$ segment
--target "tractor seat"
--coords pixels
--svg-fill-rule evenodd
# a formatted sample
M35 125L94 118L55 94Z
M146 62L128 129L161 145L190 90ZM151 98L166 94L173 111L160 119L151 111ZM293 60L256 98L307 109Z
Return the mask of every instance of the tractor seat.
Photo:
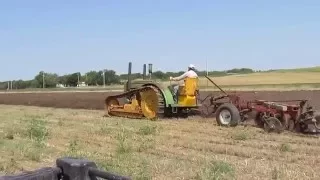
M184 85L180 86L179 89L179 95L186 96L195 96L197 94L198 88L198 78L186 78L184 81Z

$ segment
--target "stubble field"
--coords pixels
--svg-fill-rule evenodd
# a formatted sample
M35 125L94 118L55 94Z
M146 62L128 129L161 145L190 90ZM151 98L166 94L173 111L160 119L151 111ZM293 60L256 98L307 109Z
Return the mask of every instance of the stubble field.
M231 128L218 127L214 119L202 119L198 117L192 117L188 119L168 119L157 121L138 120L119 118L103 118L103 99L110 93L104 92L68 92L64 93L0 93L0 120L0 152L1 156L0 169L2 173L16 173L26 170L31 170L45 166L54 166L55 159L64 156L72 156L88 158L97 162L100 168L117 173L130 176L136 179L287 179L317 179L320 174L319 159L320 142L318 137L308 136L286 132L282 134L267 134L261 129L250 125ZM249 100L254 98L270 100L309 99L311 103L316 109L320 109L320 91L281 91L260 92L239 92L242 98ZM203 92L201 96L205 97L209 92Z
M193 118L182 120L167 120L157 121L137 120L118 118L102 118L103 112L98 110L61 109L43 107L0 105L1 111L0 116L1 120L0 125L1 129L0 150L1 156L0 169L2 173L16 173L25 170L31 170L45 166L54 166L55 159L64 156L84 157L96 161L99 167L106 170L133 177L133 179L317 179L320 174L319 159L320 143L317 137L307 136L286 132L282 134L267 134L261 129L250 126L240 126L233 128L218 127L213 119L205 119Z

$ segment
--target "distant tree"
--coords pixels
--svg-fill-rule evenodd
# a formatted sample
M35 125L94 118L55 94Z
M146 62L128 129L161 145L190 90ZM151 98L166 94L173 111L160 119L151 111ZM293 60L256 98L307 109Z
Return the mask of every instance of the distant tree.
M163 80L167 78L167 75L161 71L155 71L152 75L154 78Z
M31 86L31 82L33 81L29 81L17 80L19 81L15 81L13 85L15 86L12 88L19 89L24 89L32 87Z
M97 76L97 85L103 85L103 71L98 71Z
M239 68L233 68L235 69L227 70L227 73L237 73L242 74L253 73L254 71L252 69L248 68L243 68L237 69Z
M35 79L38 83L38 87L43 87L43 73L44 75L44 82L45 88L49 88L56 87L56 85L58 82L58 75L54 73L46 73L42 71L40 72L39 73L39 74L35 76Z
M58 83L60 84L67 85L68 76L70 75L62 75L64 76L59 76L58 79Z
M116 72L113 70L106 70L105 73L105 84L107 85L116 84L120 83L120 78L117 74L116 76Z
M98 83L100 76L99 78L99 73L95 71L91 71L87 73L86 74L86 83L90 86L95 85L93 86L98 85Z
M80 81L83 82L87 83L87 78L86 74L82 75L81 74Z
M143 77L142 73L132 73L131 75L131 79L141 79ZM128 79L128 75L126 74L121 74L120 77L121 80L127 80Z
M8 88L8 83L6 82L0 82L0 89L2 89L3 90Z
M74 73L67 76L67 82L66 80L67 84L68 85L74 87L76 87L78 84L78 76L82 74L79 73Z
M38 81L33 79L34 80L30 80L30 86L27 88L35 88L39 87L39 82Z

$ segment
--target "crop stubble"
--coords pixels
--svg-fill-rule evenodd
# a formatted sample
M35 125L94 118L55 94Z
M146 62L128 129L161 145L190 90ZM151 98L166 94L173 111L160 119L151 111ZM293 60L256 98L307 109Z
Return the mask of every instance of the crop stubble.
M49 147L46 148L52 152L47 155L47 159L39 162L33 162L32 168L38 168L59 157L66 148L66 144L72 142L75 136L83 148L82 152L88 156L87 158L102 162L108 162L112 169L122 174L138 176L132 172L143 170L138 168L144 164L147 168L139 176L150 176L156 179L171 179L182 178L191 179L200 174L204 176L214 172L219 168L224 168L223 163L215 167L204 164L211 161L223 161L233 167L237 179L270 179L276 177L286 179L316 179L320 174L318 155L320 148L319 139L286 132L282 134L268 134L257 128L249 128L240 126L233 128L225 128L216 126L214 121L209 120L173 121L163 121L155 122L136 120L126 121L120 118L103 118L96 110L102 110L104 98L111 93L91 92L69 93L28 93L0 94L0 104L56 107L73 109L56 109L54 113L52 109L29 107L2 106L1 116L3 129L7 131L5 127L13 127L13 122L18 126L22 126L21 121L27 118L42 117L47 121L50 132ZM254 98L270 100L307 99L319 110L320 105L320 91L295 91L273 92L241 92L241 97L249 101ZM118 147L116 135L127 128L127 143L131 143L130 148L124 150L135 155L125 155L131 159L119 164L121 156L110 156ZM131 134L144 126L155 126L159 129L155 136ZM17 167L27 167L23 158L16 157ZM6 150L17 151L7 146L2 146ZM4 140L5 144L15 143L14 141ZM96 109L91 111L74 109ZM3 159L5 163L9 163L10 159ZM203 97L207 94L203 93Z
M131 176L135 179L197 179L199 175L204 179L221 177L224 171L230 175L234 174L236 179L316 179L320 174L318 154L320 147L319 139L286 132L281 134L269 134L258 128L251 128L240 126L232 128L217 127L215 122L210 120L168 121L129 120L121 118L103 118L97 110L56 109L21 106L8 106L0 105L2 112L0 116L1 120L0 124L3 130L3 134L11 134L13 138L1 138L2 145L0 149L3 156L1 165L6 165L1 169L18 172L22 169L30 170L44 166L53 165L55 159L67 153L73 155L82 155L86 158L99 162L99 166L118 173ZM32 146L32 142L24 135L30 121L35 118L46 122L44 125L49 133L48 139L44 140L45 147L34 152L30 149L22 148ZM218 163L210 166L210 162ZM11 164L12 158L16 164Z

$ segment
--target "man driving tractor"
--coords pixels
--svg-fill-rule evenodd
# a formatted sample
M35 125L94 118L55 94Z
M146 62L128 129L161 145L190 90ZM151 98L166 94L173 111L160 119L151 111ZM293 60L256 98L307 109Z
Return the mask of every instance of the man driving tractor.
M176 77L170 77L170 81L177 81L184 80L186 78L197 78L198 76L196 72L195 71L195 66L192 64L191 63L188 67L188 69L185 73L180 76ZM174 94L174 100L176 101L178 96L179 84L177 84L173 86Z

